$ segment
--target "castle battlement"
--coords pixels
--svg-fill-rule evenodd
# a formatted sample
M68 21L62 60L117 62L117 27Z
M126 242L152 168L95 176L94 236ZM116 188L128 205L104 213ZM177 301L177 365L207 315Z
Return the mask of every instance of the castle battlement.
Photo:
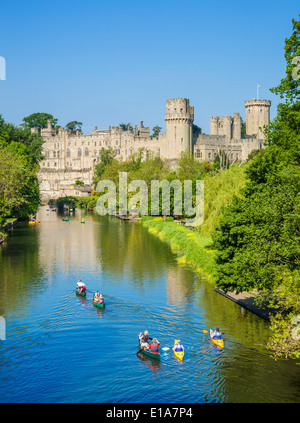
M52 126L52 122L48 121L47 128L41 129L41 134L45 141L43 147L45 158L40 164L41 168L39 176L42 196L48 195L52 197L64 195L77 195L73 185L77 179L83 181L85 185L91 185L94 169L99 160L102 148L110 148L114 150L116 159L121 161L126 160L134 153L142 149L145 157L150 153L157 155L166 160L177 160L185 150L192 152L197 160L213 162L218 154L222 151L226 153L230 161L245 161L250 153L255 149L264 148L264 135L261 128L269 123L269 112L271 104L270 100L253 100L245 101L246 115L246 134L241 134L242 120L240 114L236 112L231 116L211 116L210 121L210 134L193 135L194 109L187 98L166 99L166 112L164 116L166 125L166 130L164 134L159 134L158 139L150 137L150 127L145 127L142 121L131 130L129 126L125 132L120 126L109 126L108 129L98 130L97 125L90 134L74 133L64 128L59 128L58 133ZM31 132L38 132L34 127Z

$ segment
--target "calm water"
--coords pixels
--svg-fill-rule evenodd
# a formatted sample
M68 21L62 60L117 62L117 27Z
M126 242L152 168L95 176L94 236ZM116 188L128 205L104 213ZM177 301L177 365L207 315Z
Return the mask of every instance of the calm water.
M38 215L42 223L34 227L21 223L10 234L8 241L0 247L0 314L6 319L6 341L0 341L0 402L121 402L134 403L276 402L300 402L300 365L295 361L273 362L264 346L269 336L268 323L214 292L213 287L194 274L191 270L178 266L174 255L168 246L150 234L138 224L126 223L112 217L85 216L86 224L81 224L81 212L77 210L67 223L61 217L43 207ZM137 354L137 334L146 329L159 340L162 346L172 347L175 338L180 338L186 350L184 361L179 363L170 350L163 354L161 363ZM226 335L225 349L221 351L212 345L209 336L201 331L218 325ZM95 290L102 292L107 302L103 313L90 304ZM86 282L88 291L86 299L75 296L75 284L79 278Z

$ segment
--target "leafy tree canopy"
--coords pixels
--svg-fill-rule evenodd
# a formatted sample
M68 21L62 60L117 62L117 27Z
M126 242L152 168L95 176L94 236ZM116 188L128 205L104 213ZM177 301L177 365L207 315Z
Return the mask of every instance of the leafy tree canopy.
M81 132L82 134L82 128L81 130L82 122L74 121L72 121L68 123L65 127L66 129L70 130L72 134L75 134L78 129L80 134Z
M58 121L58 119L54 118L53 115L46 113L34 113L24 118L23 119L23 124L20 125L25 129L37 128L39 131L43 128L46 128L48 124L48 120L52 120L52 126L54 129Z

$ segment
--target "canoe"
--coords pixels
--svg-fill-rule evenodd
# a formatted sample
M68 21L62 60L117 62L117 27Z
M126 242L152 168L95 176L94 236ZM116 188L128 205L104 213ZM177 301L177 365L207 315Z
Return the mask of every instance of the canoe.
M181 361L183 360L185 352L183 351L174 351L174 354L176 357L177 358ZM174 345L175 346L177 342L177 340L175 340Z
M62 219L62 221L69 221L69 219Z
M214 344L218 346L220 348L224 348L224 341L223 339L217 340L212 338L213 329L212 331L210 328L210 335L212 340Z
M35 224L40 223L40 221L29 221L29 224Z
M145 355L154 359L160 361L161 357L161 354L158 352L153 352L149 349L143 349L141 352ZM139 349L141 349L141 343L139 340Z
M80 291L76 290L76 295L81 296L86 296L86 291L78 292Z
M93 302L94 306L95 306L100 309L104 309L105 307L105 303L103 303Z

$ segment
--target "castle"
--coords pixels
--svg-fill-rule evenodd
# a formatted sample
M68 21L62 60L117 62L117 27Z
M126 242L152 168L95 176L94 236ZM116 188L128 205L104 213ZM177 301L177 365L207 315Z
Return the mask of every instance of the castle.
M158 138L150 137L150 128L144 126L142 121L139 128L136 124L133 129L128 127L126 132L119 126L99 131L97 127L85 136L78 131L74 135L68 130L60 127L58 133L52 126L52 122L48 120L48 127L41 130L41 135L45 141L43 147L45 159L41 162L39 176L41 195L45 198L56 198L68 195L86 195L90 194L94 167L99 160L101 149L111 147L115 152L117 160L126 160L132 154L142 149L145 156L149 151L163 159L174 160L180 157L181 153L185 151L191 151L197 160L213 163L215 157L224 151L231 162L244 162L253 150L263 148L264 142L263 127L269 124L271 102L267 100L251 100L245 102L246 114L246 134L242 133L242 120L239 113L235 113L231 116L210 117L210 135L193 132L194 110L188 99L179 98L166 100L166 112L165 116L166 132L158 135ZM82 181L84 186L73 185L77 179ZM37 128L32 128L32 132L37 132Z

